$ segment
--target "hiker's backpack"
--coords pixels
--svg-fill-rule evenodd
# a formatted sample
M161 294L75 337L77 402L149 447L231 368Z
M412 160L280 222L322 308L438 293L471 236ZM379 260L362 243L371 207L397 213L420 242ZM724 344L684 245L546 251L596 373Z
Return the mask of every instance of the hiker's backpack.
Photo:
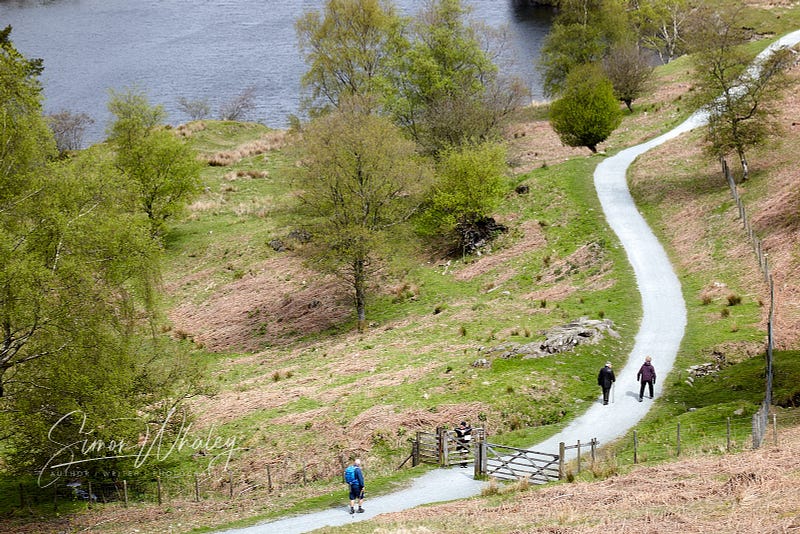
M352 484L357 482L357 478L355 472L355 466L351 465L346 468L344 472L344 476L346 484Z

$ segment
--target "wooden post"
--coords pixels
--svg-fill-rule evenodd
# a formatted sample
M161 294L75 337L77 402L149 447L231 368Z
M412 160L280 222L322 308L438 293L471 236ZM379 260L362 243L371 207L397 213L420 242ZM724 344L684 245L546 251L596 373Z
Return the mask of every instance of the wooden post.
M773 414L773 429L774 445L777 446L778 444L777 420L777 418L776 414Z
M417 431L415 440L412 445L412 467L416 467L420 462L420 431Z
M636 464L638 463L638 440L637 431L635 430L634 429L633 434L634 449L633 454L633 463Z
M123 494L124 506L127 507L128 505L128 497L127 484L127 480L123 479Z
M677 456L681 456L681 431L680 433L681 427L679 420L677 423L677 433L676 437L677 449Z
M726 417L726 449L729 453L731 449L731 422L730 417Z
M270 493L273 491L273 487L271 477L271 473L270 466L271 465L267 464L267 472L268 492Z
M304 463L302 467L302 471L303 483L304 486L307 485L307 467L305 463Z
M54 511L57 511L58 509L57 496L57 489L58 485L56 481L53 485L54 489L54 502L53 500L54 507Z
M479 433L476 437L476 441L473 445L475 453L474 466L474 477L479 478L486 474L486 443L483 434Z
M233 497L233 475L231 470L229 473L229 497L232 501Z
M199 483L197 473L194 473L193 477L194 479L195 500L195 502L199 502L200 501L199 488Z
M24 488L22 483L19 483L19 493L20 507L22 510L25 506L25 501Z
M591 467L593 471L595 469L596 455L596 450L597 440L596 438L592 438L591 443Z
M580 474L581 472L581 444L580 440L577 440L577 473Z
M565 462L564 458L565 454L565 443L560 441L559 446L559 461L558 474L559 480L563 480L565 476Z
M449 447L447 430L444 428L440 428L439 439L440 461L440 465L444 467L449 466Z
M161 479L159 474L157 477L157 502L160 506L162 503L162 494Z
M88 494L87 509L91 509L92 507L92 487L91 480L88 480Z

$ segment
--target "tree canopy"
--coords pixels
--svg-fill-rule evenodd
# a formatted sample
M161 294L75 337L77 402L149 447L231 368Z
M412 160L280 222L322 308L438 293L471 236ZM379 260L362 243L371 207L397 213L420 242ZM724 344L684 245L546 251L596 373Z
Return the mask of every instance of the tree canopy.
M185 395L195 391L198 375L189 370L192 365L173 351L160 346L152 335L160 249L150 236L148 218L134 206L130 191L105 148L82 151L63 161L56 161L55 143L41 111L40 62L25 59L11 44L9 28L0 33L0 184L0 453L5 467L19 473L39 471L49 478L53 458L64 445L81 439L81 417L73 418L69 414L87 414L95 438L135 443L147 422L162 417L165 406L173 406ZM113 458L104 465L127 461ZM140 130L131 122L127 132Z
M352 288L359 327L364 328L366 316L366 300L370 273L379 265L379 260L385 252L385 233L410 218L417 208L421 194L429 180L426 167L417 155L414 143L404 138L400 130L387 119L352 106L345 107L310 122L304 133L302 166L298 175L302 207L315 237L317 257L322 263L349 283Z
M705 8L699 11L687 34L688 47L693 53L697 86L695 93L695 102L709 110L709 116L706 140L713 156L724 156L732 152L736 153L740 161L744 180L748 179L749 169L747 151L752 147L757 146L778 127L774 117L776 112L775 105L778 100L786 78L783 74L793 61L792 53L786 49L777 51L755 67L750 67L753 56L744 46L750 40L752 31L738 23L743 6L739 4L717 8Z
M199 190L201 165L194 151L184 142L169 131L160 127L165 113L160 106L151 106L143 93L134 89L119 93L112 91L108 109L117 117L110 127L110 139L116 150L116 163L138 203L139 209L148 216L153 237L163 235L166 221L181 211Z
M597 144L605 140L619 125L622 119L622 114L611 83L605 76L598 65L583 65L573 69L568 76L563 94L560 98L551 104L550 113L550 123L564 144L574 147L584 146L597 153Z

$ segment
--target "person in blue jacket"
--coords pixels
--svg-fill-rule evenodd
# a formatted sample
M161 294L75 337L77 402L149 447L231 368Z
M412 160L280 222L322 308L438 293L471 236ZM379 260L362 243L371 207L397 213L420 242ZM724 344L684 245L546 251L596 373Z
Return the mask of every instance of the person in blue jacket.
M364 497L364 489L365 483L363 473L361 469L361 463L360 459L355 459L352 465L345 470L345 480L349 485L350 514L359 513L363 513L364 510L362 506ZM358 500L358 509L355 511L355 504Z

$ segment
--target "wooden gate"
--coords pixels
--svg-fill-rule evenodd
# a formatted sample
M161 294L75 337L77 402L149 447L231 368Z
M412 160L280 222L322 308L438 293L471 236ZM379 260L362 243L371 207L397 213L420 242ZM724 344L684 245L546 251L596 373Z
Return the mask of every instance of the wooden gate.
M483 475L505 480L518 480L527 479L530 483L542 484L555 480L559 480L565 478L565 468L566 450L577 449L577 473L581 471L581 455L582 445L580 441L573 445L567 445L560 443L558 454L542 452L483 442L478 447L475 475ZM594 464L596 449L598 442L594 437L588 444L591 452L591 460Z
M475 444L483 441L485 435L483 428L472 428L472 440L466 447L457 439L454 431L443 428L438 428L436 433L418 432L414 443L413 458L413 466L422 463L433 463L444 467L475 462L476 457L476 448Z
M413 465L421 463L431 463L446 467L462 464L473 463L475 477L487 476L505 480L518 480L527 479L530 483L542 484L565 477L565 459L567 450L577 449L577 472L581 471L581 449L588 446L591 450L591 459L593 463L598 442L595 438L582 445L580 441L573 445L560 444L559 453L547 453L485 442L484 428L473 429L470 446L466 449L457 441L455 431L439 428L436 433L424 432L417 432L412 453Z
M481 474L503 480L521 480L526 479L532 483L543 484L560 478L560 455L547 453L483 442L479 454L481 461Z

